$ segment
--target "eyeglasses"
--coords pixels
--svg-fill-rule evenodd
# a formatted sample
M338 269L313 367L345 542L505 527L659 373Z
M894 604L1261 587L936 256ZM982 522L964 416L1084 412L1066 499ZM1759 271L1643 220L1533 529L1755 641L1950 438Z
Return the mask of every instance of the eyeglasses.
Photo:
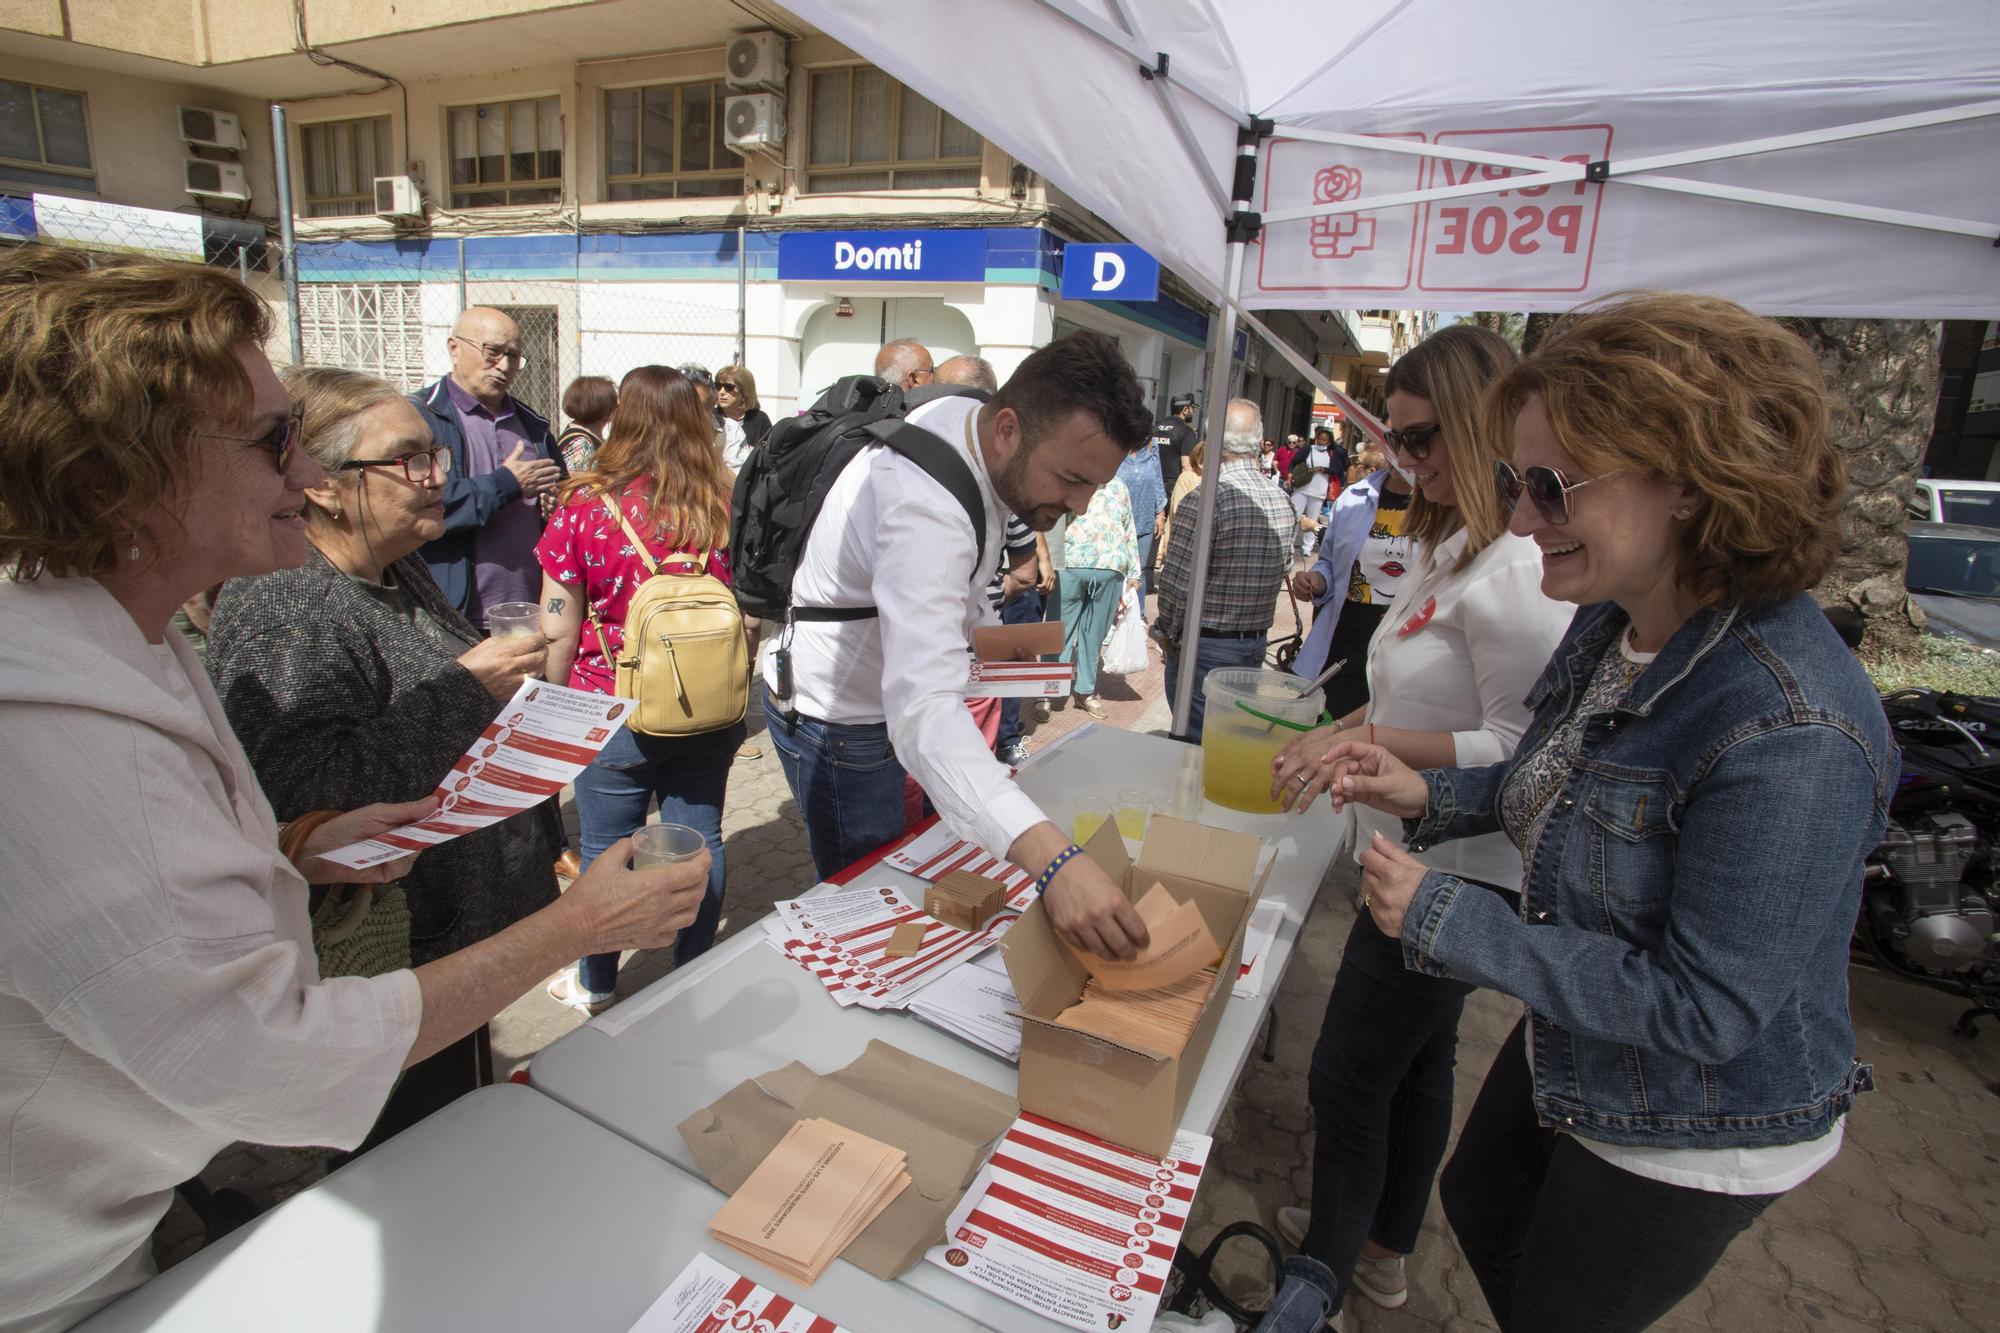
M717 381L715 386L718 392L729 392L733 393L740 392L739 386L732 382L722 381Z
M255 437L244 437L229 435L213 435L209 437L249 444L274 453L276 469L280 475L286 474L299 446L302 432L302 413L294 412L263 435Z
M1524 494L1532 501L1547 522L1556 526L1566 525L1571 516L1568 497L1573 492L1596 481L1615 475L1620 469L1571 482L1559 470L1545 466L1532 466L1519 473L1507 461L1495 461L1493 472L1496 488L1504 513L1511 515Z
M470 339L460 338L456 340L470 347L477 348L486 364L496 364L504 362L518 366L525 361L524 353L517 347L488 344Z
M383 467L401 467L407 480L416 483L427 481L435 474L441 476L449 472L451 463L449 448L439 446L426 451L384 460L349 460L339 465L339 470L354 470Z
M1391 449L1407 453L1417 461L1426 461L1433 447L1430 442L1443 429L1439 423L1430 423L1399 430L1393 429L1385 431L1384 438Z

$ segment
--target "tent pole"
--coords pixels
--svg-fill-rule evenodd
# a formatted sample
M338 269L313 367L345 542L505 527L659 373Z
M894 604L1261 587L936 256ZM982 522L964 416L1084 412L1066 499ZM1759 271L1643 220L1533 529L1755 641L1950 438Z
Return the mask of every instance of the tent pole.
M1210 365L1204 404L1206 445L1204 472L1197 493L1199 505L1177 676L1172 684L1174 705L1170 736L1187 740L1201 623L1223 457L1223 441L1229 397L1237 317L1234 304L1226 299L1218 305L1210 345ZM1238 292L1248 243L1236 239L1227 246L1225 292Z

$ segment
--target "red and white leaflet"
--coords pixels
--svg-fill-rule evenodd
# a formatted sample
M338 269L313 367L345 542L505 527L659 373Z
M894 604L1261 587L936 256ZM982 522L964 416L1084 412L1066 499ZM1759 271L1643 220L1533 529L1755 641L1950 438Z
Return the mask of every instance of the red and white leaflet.
M1232 996L1238 998L1255 998L1261 995L1269 958L1283 914L1283 905L1273 900L1261 900L1253 907L1251 921L1246 931L1238 977L1232 988Z
M967 932L937 921L892 886L859 886L778 902L766 925L771 945L815 975L838 1003L874 1009L901 1009L924 987L1000 940L1018 917L1022 905L1009 898L1009 907L977 932ZM926 932L915 954L891 957L886 947L897 926L921 923ZM1032 880L1023 887L1031 896Z
M1006 861L1004 857L981 848L977 844L958 838L940 822L885 855L884 864L930 883L955 870L965 870L1000 881L1008 890L1008 906L1023 909L1033 896L1022 892L1033 888L1034 876Z
M1024 1114L1002 1139L948 1221L945 1243L928 1251L925 1259L1047 1318L1079 1330L1145 1333L1151 1325L1213 1141L1207 1135L1177 1133L1169 1158L1158 1159L1114 1145L1042 1117Z
M486 827L537 805L557 794L588 766L614 734L628 721L633 701L532 680L526 680L434 789L441 808L430 818L324 854L322 859L359 869L395 860Z
M629 1333L850 1333L847 1329L738 1274L703 1253L699 1253L631 1329Z
M968 698L989 697L1037 697L1060 698L1071 692L1075 674L1074 662L984 661L975 659L972 664L966 693Z

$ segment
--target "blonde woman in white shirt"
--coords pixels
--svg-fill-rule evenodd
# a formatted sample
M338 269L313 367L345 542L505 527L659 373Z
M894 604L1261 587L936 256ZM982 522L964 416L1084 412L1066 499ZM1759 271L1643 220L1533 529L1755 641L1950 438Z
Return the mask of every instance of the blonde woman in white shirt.
M1539 550L1532 541L1509 535L1490 479L1497 452L1478 424L1481 395L1515 362L1514 350L1494 333L1467 322L1439 331L1391 366L1387 380L1390 446L1417 483L1405 530L1415 539L1416 567L1371 641L1366 662L1370 703L1287 747L1274 764L1274 795L1302 814L1325 785L1320 759L1342 739L1369 737L1413 766L1492 763L1510 754L1530 720L1524 700L1574 611L1542 595ZM1308 1091L1318 1126L1312 1209L1281 1209L1279 1229L1300 1251L1287 1265L1286 1279L1316 1288L1332 1314L1351 1285L1385 1308L1408 1300L1403 1259L1413 1248L1450 1132L1457 1023L1470 985L1405 970L1400 947L1362 912L1349 934L1313 1060ZM1521 857L1504 835L1452 843L1424 855L1437 867L1505 894L1520 889ZM1393 819L1360 810L1357 846L1377 830L1399 838Z
M395 879L408 861L357 873L320 860L322 853L432 813L432 800L299 818L284 837L193 650L168 624L190 595L230 578L297 566L307 557L303 496L326 475L300 445L300 422L262 350L271 317L258 295L218 270L25 247L0 263L0 473L0 743L10 781L0 814L0 1333L64 1330L151 1273L149 1237L179 1184L234 1141L353 1149L368 1132L400 1072L468 1034L579 952L662 945L695 917L708 858L662 871L623 871L624 855L608 858L556 902L458 954L380 977L319 978L305 885Z

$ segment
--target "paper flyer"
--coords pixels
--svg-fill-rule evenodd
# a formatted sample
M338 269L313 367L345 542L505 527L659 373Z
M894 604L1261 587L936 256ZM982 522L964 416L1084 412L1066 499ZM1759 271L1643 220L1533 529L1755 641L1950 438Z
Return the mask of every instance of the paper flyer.
M1018 1063L1022 1042L1022 1021L1018 1014L1019 1002L1003 963L996 954L990 953L948 972L913 998L907 1008L921 1020L972 1043L1009 1062Z
M1145 1333L1151 1326L1213 1140L1184 1131L1175 1136L1171 1156L1160 1160L1113 1145L1041 1117L1025 1114L1009 1129L949 1220L945 1243L926 1252L926 1260L1044 1317L1088 1333Z
M998 880L1007 887L1009 906L1025 907L1026 900L1017 901L1023 889L1032 887L1034 876L974 843L957 838L944 824L939 822L884 856L884 864L930 883L955 870L964 870Z
M1231 990L1234 998L1256 998L1261 996L1269 957L1283 916L1283 904L1272 900L1260 900L1253 909L1251 921L1246 931L1238 978Z
M530 679L525 682L434 789L441 806L433 817L324 854L323 859L358 870L401 858L497 823L560 793L597 755L629 717L632 701Z
M1029 697L1062 698L1071 692L1075 676L1074 664L1066 662L1020 662L982 661L975 659L971 666L966 692L968 698L989 697Z
M776 904L764 923L770 945L816 976L838 1003L874 1009L904 1008L921 989L998 941L1017 918L1020 908L1010 897L1009 908L977 932L963 931L935 920L893 886L851 886ZM891 956L887 946L899 927L920 924L925 932L915 954Z
M850 1333L845 1328L742 1276L700 1252L638 1321L628 1333Z

